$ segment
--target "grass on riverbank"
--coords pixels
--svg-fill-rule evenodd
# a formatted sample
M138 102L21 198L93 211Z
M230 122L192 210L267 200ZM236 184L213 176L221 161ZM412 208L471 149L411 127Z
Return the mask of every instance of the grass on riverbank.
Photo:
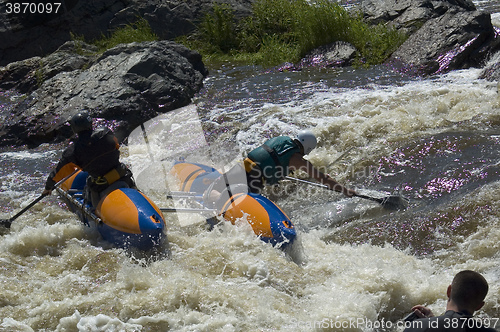
M317 47L337 41L345 41L354 45L359 51L357 63L371 65L382 63L407 38L404 34L382 25L371 26L363 22L361 15L357 13L350 13L338 4L327 0L318 0L312 6L307 0L256 0L253 5L253 13L250 17L237 21L231 8L226 4L215 4L212 13L206 15L195 33L179 38L178 42L198 51L204 56L205 61L233 60L269 66L277 65L286 62L297 62L308 52Z
M135 22L124 26L115 30L108 36L103 35L98 39L88 42L93 45L98 47L98 51L95 53L101 53L120 44L125 44L135 42L157 41L159 38L152 30L147 20L143 18L137 18L139 19ZM80 36L72 35L72 40L85 41L83 37Z

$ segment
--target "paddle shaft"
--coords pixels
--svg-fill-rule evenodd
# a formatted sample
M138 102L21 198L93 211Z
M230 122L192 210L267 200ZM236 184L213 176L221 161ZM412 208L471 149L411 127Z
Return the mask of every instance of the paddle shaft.
M1 220L0 223L1 224L7 228L10 228L12 222L20 216L37 203L44 198L48 194L42 194L39 196L24 208L17 213L17 214L10 218L5 220Z
M24 208L11 218L3 220L0 220L0 225L2 225L6 227L6 228L10 228L12 222L41 200L45 197L49 195L47 194L42 194L39 196ZM64 182L76 173L79 169L74 170L72 173L61 180L54 185L54 189Z
M285 178L289 180L290 180L306 184L319 187L325 189L332 190L327 186L322 184L300 179L294 177L286 176ZM361 198L370 200L375 201L381 204L385 201L381 198L377 198L361 194L355 193L354 196Z
M193 208L161 208L159 209L163 212L171 212L190 213L209 213L214 214L218 211L215 209Z
M365 199L371 200L377 202L381 204L383 204L384 200L381 198L377 198L356 193L355 195L354 193L354 196Z

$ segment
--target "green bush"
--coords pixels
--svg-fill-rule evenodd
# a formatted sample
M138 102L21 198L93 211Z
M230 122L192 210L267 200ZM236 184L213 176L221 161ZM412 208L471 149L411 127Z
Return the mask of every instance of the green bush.
M141 42L159 40L158 36L153 32L147 20L143 18L139 18L136 22L114 30L109 36L102 34L101 38L88 42L98 47L98 53L101 53L120 44L125 44L135 42ZM85 42L84 37L75 35L71 33L72 40Z
M228 4L221 5L215 5L213 15L207 15L203 21L200 28L203 39L211 45L214 46L224 53L228 53L232 50L238 48L238 37L235 30L235 21L233 12Z
M123 44L135 42L142 42L158 40L158 36L153 32L147 20L143 18L141 18L134 23L125 26L117 29L109 36L102 35L102 38L93 42L101 51L104 51L120 44Z
M253 15L237 22L229 5L214 5L212 13L206 15L201 24L198 32L189 37L177 40L197 50L209 59L220 59L230 57L268 66L275 65L285 62L296 62L308 52L317 47L337 41L346 41L354 45L360 51L358 63L374 64L381 63L407 38L399 32L381 25L373 27L364 22L359 14L351 14L337 3L326 0L319 0L312 4L304 0L256 0L253 4Z

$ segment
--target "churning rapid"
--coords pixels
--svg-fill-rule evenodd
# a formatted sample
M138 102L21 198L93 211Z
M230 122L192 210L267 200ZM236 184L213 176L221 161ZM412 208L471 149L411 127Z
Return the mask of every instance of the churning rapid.
M344 184L373 195L399 193L411 199L406 211L387 211L376 203L358 198L350 198L306 184L286 181L265 193L285 211L296 226L300 237L291 250L284 252L258 239L245 221L233 225L223 221L210 232L203 218L196 215L165 213L169 246L151 257L110 247L82 225L55 195L40 202L12 223L11 230L0 230L0 331L9 331L387 331L402 331L402 319L414 304L426 304L436 313L444 313L447 286L458 271L470 268L483 274L491 286L484 307L476 315L500 329L500 177L500 97L497 84L477 79L480 70L473 69L422 79L403 77L382 66L369 69L309 69L298 72L263 71L260 67L223 67L212 72L194 103L199 118L183 120L199 121L207 144L185 154L187 160L205 162L210 160L219 167L226 167L271 136L296 133L301 128L312 128L320 142L308 159ZM46 176L59 158L63 146L44 146L26 151L11 149L0 152L0 216L7 219L41 193ZM159 141L151 159L137 159L134 147L122 146L124 161L135 167L138 186L165 181L162 171L145 175L141 172L156 161L169 164L173 147ZM18 96L3 94L2 111L8 111L10 101ZM157 199L159 206L172 203L160 194ZM500 54L490 61L499 61Z

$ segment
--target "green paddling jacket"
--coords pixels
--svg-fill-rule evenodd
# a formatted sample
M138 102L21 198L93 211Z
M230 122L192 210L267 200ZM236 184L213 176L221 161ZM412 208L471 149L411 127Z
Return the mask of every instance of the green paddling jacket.
M261 146L253 150L248 154L248 158L257 164L260 169L262 177L267 185L272 185L277 183L289 174L289 166L292 156L296 153L302 153L300 143L293 139L287 136L278 136L268 140Z

